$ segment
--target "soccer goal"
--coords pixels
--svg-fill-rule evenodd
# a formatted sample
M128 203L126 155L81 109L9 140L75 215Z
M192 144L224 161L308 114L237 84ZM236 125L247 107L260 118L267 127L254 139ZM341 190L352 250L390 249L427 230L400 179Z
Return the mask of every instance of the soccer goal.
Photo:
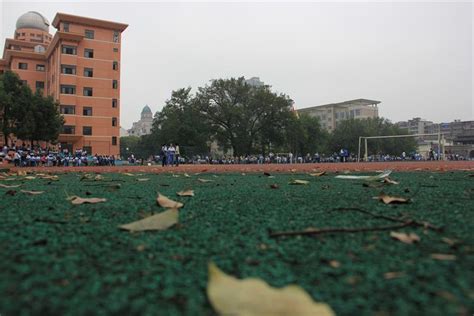
M438 144L437 149L437 154L440 159L444 159L444 135L441 133L423 133L421 134L410 134L400 135L378 136L360 136L359 138L358 151L357 162L359 162L361 157L361 149L362 141L364 141L364 161L368 161L368 140L373 139L389 139L393 138L424 137L430 137L436 136L437 138L436 143Z

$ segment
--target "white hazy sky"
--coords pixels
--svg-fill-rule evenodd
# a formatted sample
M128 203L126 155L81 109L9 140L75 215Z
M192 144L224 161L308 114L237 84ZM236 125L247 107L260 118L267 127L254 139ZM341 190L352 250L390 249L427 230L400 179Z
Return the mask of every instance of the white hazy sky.
M31 2L0 0L0 48L3 52L4 39L13 35L17 18L27 11L38 11L52 22L56 11L126 23L130 25L123 34L122 49L121 108L121 126L129 129L133 121L138 120L141 109L147 103L154 112L161 109L172 90L189 86L194 88L205 85L211 79L243 76L247 77L258 76L276 91L288 94L299 108L360 98L381 100L380 115L395 122L420 117L439 122L473 119L473 24L474 6L470 1L441 3L432 2L408 3L366 2L332 3L250 2L224 3L176 3L148 2L143 3L117 2Z

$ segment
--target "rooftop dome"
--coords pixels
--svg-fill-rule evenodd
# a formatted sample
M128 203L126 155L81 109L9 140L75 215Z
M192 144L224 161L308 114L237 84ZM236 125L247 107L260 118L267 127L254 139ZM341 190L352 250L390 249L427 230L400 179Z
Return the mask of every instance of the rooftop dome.
M143 109L141 113L143 114L146 113L152 113L152 112L149 106L147 104Z
M50 23L49 22L46 18L39 13L35 11L30 11L26 13L19 17L16 23L16 29L29 28L34 29L38 29L47 32L49 32L49 27Z

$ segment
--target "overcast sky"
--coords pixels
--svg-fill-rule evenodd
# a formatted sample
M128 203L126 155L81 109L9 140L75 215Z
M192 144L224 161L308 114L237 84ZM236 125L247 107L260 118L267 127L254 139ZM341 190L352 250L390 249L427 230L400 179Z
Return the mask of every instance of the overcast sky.
M1 52L6 38L13 36L17 17L28 11L38 11L52 22L56 12L61 12L120 22L130 24L122 38L121 126L128 129L137 120L144 105L148 104L154 112L161 109L172 90L189 86L194 88L207 84L210 79L257 76L276 91L288 94L299 108L360 98L380 100L380 115L395 122L420 117L439 122L473 119L473 6L471 2L455 3L297 3L144 3L110 2L106 3L78 2L16 2L3 0L0 15Z

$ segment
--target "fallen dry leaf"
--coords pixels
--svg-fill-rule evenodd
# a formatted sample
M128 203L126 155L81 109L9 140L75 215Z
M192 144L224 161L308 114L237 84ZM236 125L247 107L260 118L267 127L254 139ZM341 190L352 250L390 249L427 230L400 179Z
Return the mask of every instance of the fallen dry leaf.
M164 230L178 223L178 218L179 214L178 209L170 209L161 213L153 215L137 221L127 224L119 226L122 229L132 231L160 230Z
M382 194L378 196L377 199L381 200L383 203L388 204L397 203L401 204L404 203L408 203L410 199L408 198L397 197L391 196L384 194Z
M186 173L182 174L185 176L183 177L190 177L190 175Z
M21 184L15 185L9 185L1 184L0 182L0 187L3 188L16 188L21 186Z
M173 175L171 176L176 178L181 176L179 175L173 174Z
M456 256L451 254L445 254L433 253L435 254L431 254L431 258L436 260L447 261L452 261L456 260Z
M460 241L456 239L451 239L446 237L442 237L441 240L445 243L451 246L453 246L460 243Z
M388 272L384 274L384 279L390 280L393 279L400 278L406 276L406 273L404 272Z
M27 174L27 172L25 171L17 171L17 175L20 176L26 176Z
M23 190L19 190L23 193L25 193L31 195L39 195L44 193L44 191L33 191Z
M274 288L270 286L262 280L255 278L251 278L240 280L232 276L227 275L223 272L213 263L208 263L209 277L207 290L207 294L213 308L221 315L241 315L249 316L272 315L307 315L334 316L335 314L329 305L322 303L316 303L312 299L301 287L294 285L287 286L280 289Z
M309 181L305 180L291 180L293 181L289 182L289 184L294 185L305 185L309 184Z
M290 171L293 173L297 172L297 169L291 169Z
M36 177L32 176L27 176L23 179L29 180L33 180L37 178Z
M400 241L407 244L410 244L421 241L420 240L420 238L417 234L413 233L408 233L410 234L395 232L394 231L390 232L390 234L391 237Z
M397 185L400 183L393 180L388 177L386 178L384 178L383 183Z
M123 175L130 176L134 176L134 174L130 173L123 173Z
M315 177L319 177L325 175L326 173L324 170L323 172L311 173L308 175Z
M278 189L279 188L278 184L272 184L271 183L270 188L274 189Z
M59 179L60 178L56 175L45 175L40 177L42 178L40 179L45 179L54 181L58 181Z
M96 181L100 181L104 179L102 175L99 174L95 176L94 179Z
M330 259L329 264L332 268L339 268L341 265L339 261L335 260L331 260Z
M178 209L184 206L183 205L181 202L174 201L163 195L159 193L158 192L157 202L161 207L174 209Z
M149 181L149 178L138 178L137 181L140 182L144 182Z
M183 191L177 192L177 195L183 197L190 197L194 196L194 191L192 190L187 190Z
M199 178L197 180L200 182L205 183L214 181L212 180Z
M104 198L82 198L75 196L68 198L70 199L72 204L76 205L85 204L94 204L103 202L108 201Z

